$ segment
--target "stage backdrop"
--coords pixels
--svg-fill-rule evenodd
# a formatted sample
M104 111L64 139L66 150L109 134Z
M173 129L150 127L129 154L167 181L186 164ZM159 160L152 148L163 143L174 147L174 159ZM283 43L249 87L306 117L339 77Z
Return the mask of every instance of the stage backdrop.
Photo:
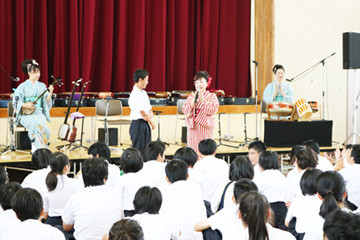
M131 91L133 84L132 75L135 69L144 68L148 70L150 77L147 91L159 91L186 90L193 89L193 77L196 71L206 69L214 79L210 87L222 89L228 94L246 97L251 96L250 67L250 0L47 0L0 0L0 63L11 75L20 77L20 82L13 84L7 75L0 71L1 93L10 92L28 77L21 72L20 65L25 58L35 58L41 66L42 76L40 80L46 83L51 82L50 76L61 77L65 84L61 89L55 88L55 92L72 91L71 82L81 77L92 82L85 91Z

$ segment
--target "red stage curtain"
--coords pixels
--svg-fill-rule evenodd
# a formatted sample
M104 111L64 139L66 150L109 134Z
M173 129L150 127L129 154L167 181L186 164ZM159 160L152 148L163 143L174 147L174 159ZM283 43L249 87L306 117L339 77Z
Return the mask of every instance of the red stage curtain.
M132 74L136 68L146 68L150 74L148 91L193 90L193 75L199 70L207 70L214 80L210 87L222 89L228 94L246 97L251 96L250 71L250 10L251 0L107 0L1 0L0 5L0 63L10 74L21 78L20 83L12 83L4 73L0 72L0 80L2 84L1 92L9 92L28 77L21 72L20 65L25 58L34 58L40 63L42 70L41 81L47 83L51 75L62 78L65 84L61 90L56 88L55 92L71 91L72 87L71 82L81 77L86 81L93 81L85 91L131 91L133 85Z

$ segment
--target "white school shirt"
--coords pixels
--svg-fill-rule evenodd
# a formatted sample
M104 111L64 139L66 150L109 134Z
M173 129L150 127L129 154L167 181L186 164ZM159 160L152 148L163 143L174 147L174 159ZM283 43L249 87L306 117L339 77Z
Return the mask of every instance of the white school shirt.
M211 203L211 209L214 214L218 209L221 201L221 197L227 184L230 182L228 181L226 181L218 187L210 203ZM233 202L232 198L234 195L233 193L235 182L234 180L228 187L225 193L224 200L224 207L233 207L237 205Z
M142 175L142 177L147 180L145 182L151 187L156 187L160 189L169 185L169 184L166 180L166 176L165 169L166 163L155 161L157 160L149 160L151 161L144 162L143 167L140 171Z
M108 233L113 224L123 218L122 200L119 194L111 188L105 185L98 186L94 186L88 187L72 195L69 199L66 205L62 218L63 222L68 225L74 224L74 237L81 240L86 239L100 239L107 233Z
M221 231L223 240L227 240L242 239L245 235L245 233L243 225L241 220L239 217L239 205L235 205L233 206L228 207L230 206L225 207L213 215L208 218L209 223L212 230L217 230Z
M346 183L346 187L348 196L348 200L359 208L360 206L360 164L355 163L339 171L339 173L343 176Z
M161 207L160 214L164 214L170 225L170 229L179 229L181 233L179 239L188 240L202 240L203 238L202 233L194 231L194 226L199 222L207 218L206 214L206 210L202 196L201 191L198 186L194 185L187 181L182 180L175 182L164 189L163 194L163 202Z
M44 204L45 200L45 195L48 191L46 184L46 178L48 174L51 170L50 166L46 167L48 168L44 168L39 170L34 171L28 175L26 176L21 185L24 188L32 188L38 191L42 197L43 201Z
M258 177L259 176L261 172L260 167L260 166L258 163L253 166L254 170L254 176L253 180L255 180L257 176Z
M324 172L327 171L333 171L334 167L327 158L324 157L319 154L317 155L318 157L318 163L316 167L316 169L318 169Z
M294 170L291 170L295 173L291 176L292 177L287 179L287 201L291 201L297 196L302 195L302 193L300 185L300 181L302 176L305 172L307 170L301 170L300 173L298 168L294 168ZM297 174L296 172L297 170Z
M208 156L200 160L195 163L194 168L197 171L201 173L203 181L203 199L210 202L215 192L219 185L220 185L224 182L228 181L229 167L227 163L223 160L217 158L213 156Z
M21 222L17 217L15 212L11 209L8 209L1 213L0 214L0 237L7 231L13 227L15 225Z
M49 217L53 217L62 216L64 209L69 198L75 193L85 188L83 182L78 179L69 178L68 176L64 175L56 175L58 181L56 188L52 191L45 193L44 212L48 212Z
M294 216L295 218L296 216L296 227L295 225L296 232L301 233L305 233L309 227L313 227L309 224L309 220L316 218L319 214L320 208L322 202L315 193L315 195L314 195L304 195L306 196L301 195L296 197L292 202L289 208L288 209L287 215L285 220L286 222L290 222Z
M282 202L286 202L286 197L287 181L285 176L278 170L273 169L269 169L262 172L260 174L254 181L258 188L259 192L266 196L269 202L269 203Z
M164 240L177 239L179 234L178 232L172 232L169 224L166 218L161 214L155 214L143 213L141 214L136 214L133 216L129 218L135 220L136 220L142 228L144 235L144 239L149 240Z
M295 240L296 238L289 232L285 231L275 228L273 228L270 224L266 223L266 227L268 232L269 240ZM249 238L248 228L246 228L245 231L245 237L244 239L248 240Z
M189 181L189 182L194 184L198 186L199 186L199 187L203 193L203 179L201 173L193 168L188 168L189 179L188 177L187 181Z
M0 237L0 239L8 240L12 239L21 240L50 240L48 239L55 240L65 240L64 234L56 228L50 225L41 223L39 220L29 219L14 225L14 227L8 230L5 234Z
M130 109L131 109L130 115L130 119L133 120L143 119L142 114L141 116L141 111L144 111L147 115L151 110L150 100L145 90L141 90L137 87L134 85L128 101Z
M108 164L108 178L105 184L106 185L114 189L116 188L116 185L119 180L121 175L119 167L113 164L111 164L106 160L105 160ZM78 176L78 179L83 182L83 177L81 172Z

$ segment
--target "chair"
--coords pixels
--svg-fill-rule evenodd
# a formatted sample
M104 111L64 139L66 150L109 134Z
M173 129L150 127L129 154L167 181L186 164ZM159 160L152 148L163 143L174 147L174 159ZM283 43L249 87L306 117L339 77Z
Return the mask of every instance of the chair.
M126 119L122 119L123 115L122 101L118 100L97 100L95 104L96 109L95 120L95 126L94 131L96 128L96 121L98 121L102 122L105 126L106 124L110 126L117 125L119 126L120 130L120 145L122 145L121 140L121 126L125 125L129 125L131 124L131 120ZM109 103L108 108L107 110L107 102ZM105 141L108 145L107 139L105 139Z
M186 102L186 99L179 99L177 102L177 110L175 126L174 139L175 144L178 144L176 137L177 130L177 126L178 120L186 120L186 119L182 110L183 107L185 102Z

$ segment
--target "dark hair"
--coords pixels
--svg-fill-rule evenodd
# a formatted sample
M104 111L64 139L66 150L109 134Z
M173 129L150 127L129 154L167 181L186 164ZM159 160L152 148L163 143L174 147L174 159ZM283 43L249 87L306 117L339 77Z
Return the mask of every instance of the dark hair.
M11 205L17 216L21 221L24 221L29 219L33 219L38 220L42 211L43 203L42 197L41 196L39 192L34 189L30 188L22 188L24 189L19 189L15 194L11 200Z
M300 187L303 195L315 195L317 191L316 190L316 182L317 178L322 172L321 170L313 168L310 168L305 171L300 180Z
M291 150L290 155L290 160L292 165L295 161L296 154L299 150L304 149L304 146L302 145L294 145Z
M278 158L278 156L276 152L268 151L264 151L266 152L262 152L259 157L259 164L263 170L268 170L272 169L277 170L279 169Z
M109 240L144 240L144 236L142 228L137 221L129 219L123 219L119 221L113 224L113 225L109 232Z
M11 200L17 191L22 188L20 184L17 182L9 182L1 187L0 190L0 203L3 210L11 209Z
M144 79L150 74L144 69L138 69L134 72L133 76L133 79L135 83L138 83L139 81L139 79Z
M248 158L249 157L240 156L238 157L236 157L231 163L229 169L229 180L234 181L236 181L242 178L244 178L252 180L254 177L254 169L251 162Z
M31 59L26 59L22 62L21 67L22 71L26 74L30 74L28 73L30 72L38 70L36 69L41 70L40 65L33 59L29 60Z
M124 173L137 172L142 169L143 165L143 160L140 151L134 148L127 148L122 154L120 158L120 165Z
M344 179L339 172L331 171L326 171L319 175L316 182L316 191L323 199L322 205L321 205L319 214L324 218L331 212L341 208L337 204L343 202L343 197L346 190L346 187Z
M182 147L177 150L173 156L173 159L180 159L186 162L189 167L193 167L197 161L198 160L198 156L197 154L192 148L188 147Z
M304 170L308 168L315 168L317 165L318 160L316 155L314 151L313 150L304 148L305 149L300 149L295 155L297 161L297 165L300 169Z
M52 156L50 160L50 164L51 170L48 174L46 178L46 185L49 191L53 191L56 188L58 180L56 174L58 174L62 175L63 170L66 165L69 165L69 160L67 156L63 153L59 152L55 152Z
M264 143L261 141L253 141L253 142L249 144L248 149L251 150L249 149L254 149L256 152L261 153L265 151L266 151L266 147Z
M145 152L145 161L156 160L159 154L162 156L164 153L165 149L165 145L163 142L159 141L151 141L146 145Z
M111 152L109 147L103 142L97 142L93 144L92 144L89 148L87 153L92 155L92 157L100 157L104 158L109 161L110 161L111 156Z
M185 161L177 159L174 159L169 162L166 165L165 169L166 175L171 183L182 180L187 180L188 174L188 166Z
M354 159L354 161L356 164L360 164L360 145L356 145L352 147L351 153L351 157L355 158Z
M285 70L283 66L278 64L276 64L273 68L272 70L275 75L277 71L277 70L282 69L285 73Z
M135 195L133 202L136 214L137 213L138 214L147 213L145 212L152 214L158 214L161 207L162 201L162 195L159 189L155 187L151 188L148 186L144 186L139 189Z
M309 139L311 140L304 141L303 144L306 148L312 149L316 154L320 154L320 147L317 141L313 139Z
M206 81L207 83L210 76L208 72L204 70L203 71L199 71L195 74L194 79L194 81L196 81L202 78L204 78Z
M216 152L217 146L216 142L212 139L204 139L199 142L198 147L200 153L205 156L214 154Z
M258 192L258 188L255 183L251 180L247 179L240 179L235 182L233 191L234 197L236 201L237 205L240 201L240 198L244 193L252 191Z
M91 186L95 186L104 185L104 179L108 179L108 164L105 160L104 158L89 158L91 159L86 159L83 164L82 173L84 183L85 187Z
M49 149L45 148L39 148L41 149L37 149L32 155L31 163L35 166L35 168L39 170L40 169L46 168L50 163L50 159L52 155L52 153Z
M329 214L325 219L323 227L324 235L330 240L341 240L360 239L360 227L359 229L360 221L360 216L354 213L338 210Z
M249 236L249 240L262 240L269 239L268 230L267 232L266 224L268 216L268 211L270 207L266 197L261 194L257 192L248 192L244 193L240 199L240 206L239 208L241 212L242 221L245 222L248 227Z
M0 168L0 187L6 183L7 179L7 174L5 170L1 165Z

